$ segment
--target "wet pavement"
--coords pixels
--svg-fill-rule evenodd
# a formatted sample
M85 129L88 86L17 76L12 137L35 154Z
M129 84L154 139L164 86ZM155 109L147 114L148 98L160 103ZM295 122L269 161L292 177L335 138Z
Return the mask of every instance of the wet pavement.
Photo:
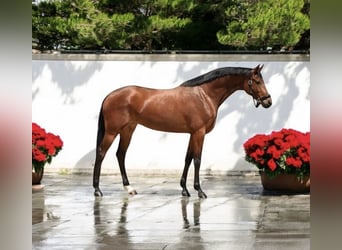
M189 175L188 188L192 196L188 198L181 197L181 190L178 176L130 176L131 183L138 192L137 196L130 196L123 190L120 177L116 175L107 175L101 176L100 185L104 195L101 199L93 196L92 175L69 175L45 174L42 183L44 187L41 191L32 191L32 249L66 249L116 249L120 250L137 249L159 250L180 249L189 250L220 249L224 250L231 249L310 249L310 194L288 195L266 192L262 188L259 176L201 176L202 189L208 194L208 199L199 199L192 186L193 180Z

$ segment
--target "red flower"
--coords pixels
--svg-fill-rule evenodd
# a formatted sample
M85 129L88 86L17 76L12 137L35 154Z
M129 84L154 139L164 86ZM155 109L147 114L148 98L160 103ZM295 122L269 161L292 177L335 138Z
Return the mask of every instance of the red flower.
M296 158L290 157L286 159L286 164L294 166L296 168L300 168L302 166L302 162L298 157Z
M258 134L250 138L243 145L246 153L245 160L254 164L261 170L272 176L282 173L294 173L301 177L310 174L310 132L304 133L291 129L282 129L279 131L274 131L268 135L264 134Z
M282 153L282 151L277 149L276 146L273 145L271 146L267 149L267 153L273 155L271 156L275 159L279 159Z
M280 132L278 131L272 131L272 133L270 135L271 138L276 139L281 139L282 140L283 139L283 135L281 130Z
M298 151L298 156L300 157L302 161L307 162L311 161L310 160L310 155L308 151L307 152L306 148L302 147L299 147L297 153Z
M285 137L285 141L289 144L289 147L294 147L298 146L299 143L298 138L295 134L291 134Z
M47 161L45 160L47 159L45 154L44 154L39 150L36 148L34 148L32 152L33 154L33 159L39 162Z
M60 137L51 133L46 133L45 129L41 128L40 126L35 123L32 123L32 167L37 171L43 168L46 163L51 163L52 157L56 156L63 146L63 142Z
M272 159L270 159L267 163L267 165L271 171L274 171L275 170L277 166L274 160Z

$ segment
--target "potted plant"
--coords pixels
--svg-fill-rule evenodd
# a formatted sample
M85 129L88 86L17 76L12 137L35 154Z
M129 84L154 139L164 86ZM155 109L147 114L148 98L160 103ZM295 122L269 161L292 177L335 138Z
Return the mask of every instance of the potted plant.
M59 136L52 133L47 132L36 123L32 123L32 184L40 184L43 174L45 165L48 163L51 163L53 157L55 157L63 147L63 142Z
M306 192L310 190L310 132L303 133L293 129L282 129L279 131L274 131L269 134L257 134L246 141L243 145L245 152L245 160L255 165L259 170L263 187L268 190L273 190L291 192Z

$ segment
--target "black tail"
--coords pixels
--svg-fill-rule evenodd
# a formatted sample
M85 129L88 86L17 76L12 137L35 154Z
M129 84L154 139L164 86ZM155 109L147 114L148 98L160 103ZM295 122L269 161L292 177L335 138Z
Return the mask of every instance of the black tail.
M101 107L98 120L98 130L97 135L96 152L96 156L94 168L93 177L93 186L95 189L94 195L97 196L102 196L102 193L100 189L99 188L99 180L101 169L101 165L102 159L100 155L99 156L100 148L100 144L101 144L104 137L105 131L105 127L102 109L102 104Z
M104 136L105 128L103 115L102 108L102 104L101 107L98 120L98 126L97 137L96 150L98 151L100 145L102 141Z

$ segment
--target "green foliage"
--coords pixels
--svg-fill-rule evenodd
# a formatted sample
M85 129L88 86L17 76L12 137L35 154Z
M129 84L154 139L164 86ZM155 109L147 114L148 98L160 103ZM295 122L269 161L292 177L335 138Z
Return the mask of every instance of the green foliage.
M308 37L310 33L303 33L310 29L309 16L309 2L305 2L305 11L302 12L304 2L300 0L202 0L56 0L46 0L36 5L32 5L32 35L38 42L38 49L44 50L61 48L68 49L101 49L172 50L178 49L211 50L242 48L263 48L267 46L295 46L300 40L303 46L308 46L308 41L303 39L303 34Z
M231 1L234 3L227 8L225 12L227 19L227 25L225 30L221 30L217 33L217 37L220 43L237 47L250 48L258 48L290 46L295 46L299 41L303 33L310 28L310 23L309 18L306 14L302 13L304 2L303 0L272 0L252 1L247 0L243 1Z

